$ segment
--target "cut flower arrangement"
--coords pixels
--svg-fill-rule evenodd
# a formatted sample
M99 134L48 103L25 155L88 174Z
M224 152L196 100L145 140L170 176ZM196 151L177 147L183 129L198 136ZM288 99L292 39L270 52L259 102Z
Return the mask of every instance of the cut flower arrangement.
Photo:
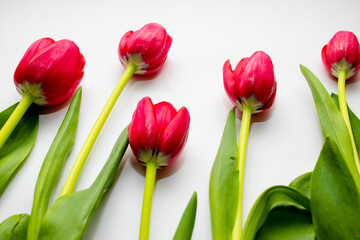
M50 199L75 140L78 125L82 90L79 86L84 74L85 59L75 42L68 40L55 41L50 38L43 38L36 41L28 48L15 71L14 80L17 89L23 100L0 113L0 197L16 175L32 150L38 130L40 110L69 103L68 110L43 162L37 180L30 214L23 213L11 216L0 224L0 239L20 240L55 239L63 240L81 239L92 216L104 195L116 180L117 171L129 144L138 163L145 165L146 171L142 210L139 220L139 240L149 240L152 198L155 188L157 170L172 164L180 155L186 144L190 129L190 114L186 107L177 108L165 101L154 104L149 96L140 100L128 124L121 133L100 173L88 189L74 192L82 169L90 154L102 129L122 91L133 75L155 78L165 64L173 39L160 24L151 23L136 31L129 31L121 38L118 48L119 60L126 70L115 87L78 154L61 193L51 205ZM228 59L223 66L223 82L226 94L235 107L229 112L218 152L210 174L209 195L213 240L294 239L360 239L360 165L359 161L360 141L360 121L347 105L345 91L346 80L357 75L360 70L360 47L356 36L350 32L340 31L322 49L321 57L326 70L338 80L338 95L328 93L322 84L310 70L301 65L300 69L308 83L314 99L324 138L324 144L314 170L298 177L288 186L273 186L261 194L253 206L247 219L243 221L243 196L246 152L252 116L269 110L276 99L277 85L273 63L269 55L261 51L240 60L234 69ZM172 239L181 240L191 239L196 217L197 193L193 192ZM238 142L236 135L236 110L241 114L241 124Z

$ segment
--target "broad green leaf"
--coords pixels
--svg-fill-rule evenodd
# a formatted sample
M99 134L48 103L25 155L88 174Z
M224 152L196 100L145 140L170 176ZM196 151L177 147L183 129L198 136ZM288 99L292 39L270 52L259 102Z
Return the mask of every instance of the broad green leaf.
M8 218L0 224L0 239L3 240L22 240L26 239L26 235L28 226L29 219L29 215L25 214L20 214L18 215L14 215Z
M197 206L197 196L196 192L194 192L183 214L180 222L177 229L174 237L173 240L191 240L192 235L195 222Z
M311 179L311 206L316 235L318 240L327 239L325 240L350 239L360 239L360 193L336 142L330 138L326 138L325 142Z
M293 207L310 213L310 200L305 196L296 190L292 188L284 186L275 186L268 189L257 199L250 212L245 224L242 236L242 239L246 240L250 240L254 239L256 235L259 230L267 220L270 212L274 209L278 207Z
M282 240L286 239L297 240L315 240L315 235L314 228L312 222L312 218L310 212L305 210L300 210L294 207L277 207L270 212L268 217L263 225L258 232L255 238L257 240Z
M38 129L39 119L39 115L36 106L31 106L27 111L18 124L0 151L0 197L11 180L15 175L20 168L31 151L35 141ZM18 104L16 104L6 109L0 113L0 128L4 125L6 121L14 110Z
M309 70L300 64L300 68L310 87L314 100L322 129L323 134L324 138L328 137L332 139L336 144L339 148L339 150L347 164L351 172L354 177L359 178L356 168L354 160L353 151L351 141L346 124L341 115L336 105L325 88L316 76ZM360 180L356 180L357 181L360 185Z
M33 206L30 218L27 239L37 240L40 228L42 218L43 218L48 208L49 200L54 187L59 177L65 162L73 145L74 145L79 115L81 99L81 88L79 88L75 94L71 102L65 117L50 147L42 165L37 181L35 189Z
M308 173L303 174L298 177L291 182L289 186L295 189L301 193L309 198L310 198L310 184L312 172L308 172Z
M211 212L212 234L214 240L226 240L231 239L232 231L235 223L238 197L238 171L235 170L235 162L237 158L237 144L235 118L235 109L232 109L229 113L217 155L213 165L210 178L209 191L210 208Z
M126 150L128 144L127 127L122 132L114 146L112 151L106 163L98 176L90 188L81 191L68 194L55 201L48 210L42 222L39 239L48 240L48 239L57 240L71 239L72 240L81 239L88 223L93 213L96 209L101 199L107 190L111 187L115 180L118 167Z

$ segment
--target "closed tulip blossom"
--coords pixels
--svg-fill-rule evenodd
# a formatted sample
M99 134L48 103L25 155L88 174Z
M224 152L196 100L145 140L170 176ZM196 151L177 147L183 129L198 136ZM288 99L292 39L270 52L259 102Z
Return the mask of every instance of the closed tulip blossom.
M146 25L142 28L134 32L129 30L122 38L120 42L118 50L119 58L122 64L126 67L131 63L136 66L136 74L153 74L159 71L164 64L167 57L168 52L172 43L172 38L167 33L164 27L156 23L151 23Z
M259 51L254 53L251 57L241 59L234 70L232 70L229 60L224 63L223 70L223 81L226 92L231 101L235 104L240 111L245 107L251 108L252 112L261 112L270 108L273 104L276 92L276 82L272 62L269 56L263 52Z
M61 40L56 42L50 38L43 38L35 42L29 47L16 69L14 76L14 80L16 87L20 94L30 93L34 99L33 102L39 105L50 106L56 105L70 99L75 92L84 74L84 70L85 60L78 47L73 41L65 40Z
M64 102L68 100L73 96L79 85L84 73L85 60L78 47L73 41L67 40L61 40L56 42L50 38L43 38L34 42L28 49L16 68L14 76L14 82L18 91L23 97L11 116L0 131L0 148L1 148L21 118L32 103L44 106L53 106Z
M169 102L161 102L154 105L149 97L145 97L139 102L135 111L128 129L129 143L136 158L146 166L146 176L142 212L140 230L140 240L148 239L149 231L151 204L156 175L157 168L166 166L174 162L183 149L188 137L190 118L188 110L183 106L178 112Z
M118 46L118 53L121 64L125 67L125 71L115 87L93 127L80 151L71 171L66 181L63 189L61 195L64 195L72 191L89 154L99 134L116 102L127 83L134 74L147 75L158 72L163 66L172 42L172 38L167 33L165 29L160 25L155 23L151 23L134 32L130 31L126 32L122 37Z
M324 46L321 54L323 63L326 69L331 75L335 77L339 77L339 72L344 72L346 79L350 78L354 76L359 72L360 68L360 46L357 38L352 32L344 31L339 31L330 39L329 43Z
M239 185L238 202L236 220L233 230L232 240L241 240L242 223L243 191L244 184L245 162L247 142L252 114L262 112L268 110L273 104L276 93L276 83L272 61L268 55L261 51L257 51L250 57L241 59L233 71L229 61L229 60L224 63L223 70L223 81L225 90L229 98L242 113L241 129L240 131L238 147L238 156L235 167L238 172L239 170Z
M340 111L349 131L350 136L352 143L354 154L354 159L358 170L360 173L360 166L358 154L349 117L345 91L345 84L346 80L354 76L359 73L360 69L360 46L357 38L352 32L346 31L339 31L334 35L326 45L322 48L322 52L321 54L323 63L327 71L333 76L338 78L338 85L339 105Z

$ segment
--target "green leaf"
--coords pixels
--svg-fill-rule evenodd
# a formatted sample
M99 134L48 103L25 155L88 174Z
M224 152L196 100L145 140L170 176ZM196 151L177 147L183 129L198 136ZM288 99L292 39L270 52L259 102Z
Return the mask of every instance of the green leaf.
M196 192L194 192L183 214L180 222L177 229L174 237L173 240L191 240L192 235L195 222L197 206L197 196Z
M0 225L0 239L5 240L22 240L26 239L26 236L29 219L29 215L25 214L20 214L18 215L14 215L10 217L3 221Z
M347 127L336 105L328 93L325 88L316 76L309 70L300 64L300 68L308 83L310 87L315 103L323 133L324 138L328 137L332 139L336 144L339 148L339 150L347 164L353 176L358 180L356 180L360 185L360 180L357 171L354 160L353 151L351 141Z
M297 240L314 240L315 238L314 228L312 222L312 218L310 212L305 210L301 210L294 207L277 207L270 212L268 217L263 225L258 232L255 239L260 240L282 240L286 239Z
M36 137L38 129L39 119L39 115L36 106L31 106L24 115L0 151L0 197L11 180L15 175L22 165L29 154L35 142ZM14 110L18 104L16 104L6 109L0 113L0 128L3 126Z
M42 222L39 239L44 239L59 240L70 239L72 240L81 239L88 223L93 213L96 209L101 199L107 190L111 187L115 180L118 167L125 152L128 145L128 141L127 128L125 128L119 137L106 163L98 176L90 188L81 191L68 194L55 201L53 205L50 206Z
M325 142L318 161L312 176L311 185L311 206L316 235L318 240L327 239L325 240L338 239L360 239L360 195L359 191L336 142L330 138L326 138Z
M267 220L270 212L274 209L278 207L288 207L292 207L310 213L310 200L305 196L296 190L292 188L284 186L275 186L268 189L257 199L250 212L245 224L242 236L242 239L246 240L250 240L254 239L257 233L263 225ZM308 234L306 231L304 234Z
M211 212L212 234L214 240L224 240L231 239L232 231L235 223L238 197L238 171L235 170L235 162L237 158L237 144L235 118L235 109L232 109L229 113L217 155L213 165L210 178L209 191L210 208Z
M66 161L70 151L74 144L78 122L81 99L81 88L79 88L75 94L71 102L65 117L50 147L42 165L37 181L35 189L34 198L30 219L28 233L28 240L31 239L37 240L42 219L48 208L49 200L54 187L59 177L65 162Z
M303 174L298 177L291 182L289 186L295 189L301 193L309 198L310 198L310 184L312 173L313 172L310 172Z

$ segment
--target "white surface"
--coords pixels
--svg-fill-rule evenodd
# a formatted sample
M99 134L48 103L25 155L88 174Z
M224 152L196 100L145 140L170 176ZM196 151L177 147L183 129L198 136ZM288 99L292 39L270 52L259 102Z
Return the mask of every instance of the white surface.
M244 215L246 216L257 197L267 188L273 185L288 184L297 176L313 169L323 142L320 128L310 90L299 69L300 62L311 69L322 81L328 90L337 92L337 85L325 71L321 61L321 48L338 30L351 30L360 38L360 1L327 1L227 1L222 3L202 0L197 2L187 0L177 4L169 1L76 1L2 1L0 3L0 110L20 100L13 84L13 72L28 46L34 41L42 37L51 37L57 40L68 38L77 43L86 60L81 112L76 144L65 167L52 201L56 199L71 167L87 135L116 83L124 71L117 57L117 46L122 35L129 30L135 30L150 22L162 23L174 40L164 69L155 79L146 81L131 80L120 97L89 158L77 186L77 190L87 188L95 178L106 160L119 133L129 122L138 101L145 96L150 96L154 102L165 100L173 103L177 109L184 105L190 110L191 121L189 138L185 149L177 163L169 169L159 172L153 200L150 239L162 240L171 239L185 207L193 191L198 191L198 209L193 239L211 239L211 229L208 196L208 185L210 172L219 144L227 115L232 106L224 91L222 81L222 65L229 58L234 67L241 58L249 56L257 50L262 50L269 54L274 64L278 87L275 105L266 116L256 118L251 127L248 145L245 184ZM101 202L86 231L84 239L137 239L139 225L144 182L143 170L135 161L129 148L125 156L125 164L117 181ZM0 199L0 222L13 214L30 213L35 182L44 157L67 110L63 109L55 113L40 116L40 125L37 140L29 158ZM356 113L360 113L360 81L353 81L347 88L347 100Z

